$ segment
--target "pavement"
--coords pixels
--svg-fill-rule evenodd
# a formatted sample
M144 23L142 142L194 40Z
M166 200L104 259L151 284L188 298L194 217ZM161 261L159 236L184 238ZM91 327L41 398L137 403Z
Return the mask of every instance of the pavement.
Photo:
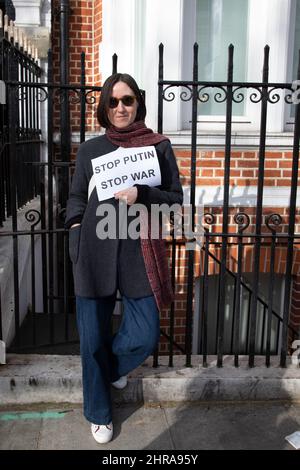
M97 444L92 437L89 424L83 416L81 404L46 404L6 407L0 411L0 450L7 450L137 450L269 450L294 450L284 437L300 430L300 405L279 402L273 403L267 402L253 403L200 403L178 404L122 404L114 407L113 415L114 429L114 439L108 444Z
M255 368L247 368L246 359L241 358L241 367L233 367L231 357L226 357L222 369L216 368L215 357L211 357L207 368L202 367L199 362L200 356L192 356L192 368L185 368L183 356L174 357L174 368L167 367L166 358L160 358L160 366L154 369L150 360L130 374L128 387L121 391L113 390L113 410L114 436L112 441L105 445L97 444L92 437L89 424L83 416L79 358L74 356L59 356L7 355L7 365L0 365L0 450L100 450L115 451L142 450L146 451L215 450L296 450L284 438L300 429L300 368L291 364L285 369L278 367L278 358L272 357L273 367L267 369L260 360Z

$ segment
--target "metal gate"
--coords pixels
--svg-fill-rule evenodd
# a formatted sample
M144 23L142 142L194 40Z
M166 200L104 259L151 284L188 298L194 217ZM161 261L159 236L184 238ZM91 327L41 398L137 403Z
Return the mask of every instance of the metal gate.
M158 131L163 133L163 109L165 102L175 100L175 90L179 88L179 96L182 101L191 101L191 143L190 180L190 205L192 209L192 226L193 232L195 227L196 206L195 202L197 146L201 144L197 138L197 120L199 103L212 99L219 103L226 103L226 122L222 217L222 231L213 229L216 222L213 212L205 212L203 219L204 241L202 249L203 274L202 279L202 293L199 305L199 321L201 325L201 352L203 356L203 364L207 365L208 323L208 281L209 277L208 264L212 259L218 268L217 315L216 344L214 353L218 356L217 365L222 366L224 351L225 290L228 276L234 278L234 293L233 320L231 332L231 353L234 357L234 363L237 367L240 351L240 324L243 312L241 310L241 288L247 289L250 296L248 318L246 353L249 357L249 367L254 366L255 353L265 354L266 366L270 366L272 322L277 323L275 354L280 354L280 365L285 366L289 348L293 340L298 337L298 332L289 325L290 299L292 276L293 255L299 242L299 233L295 233L296 205L298 173L300 125L299 85L300 73L300 50L299 55L297 82L292 83L269 83L269 47L265 46L263 67L262 82L258 83L233 82L233 44L228 47L228 69L227 80L223 82L206 82L198 80L198 44L194 43L193 74L191 81L172 81L164 78L163 45L159 46L159 78ZM258 155L259 159L254 233L247 232L250 221L248 214L236 210L234 214L229 214L229 200L232 142L232 103L240 103L248 95L251 102L260 104L260 134ZM263 198L268 107L277 103L280 99L279 90L283 90L285 103L295 105L295 120L294 124L292 172L290 183L290 193L288 230L280 233L282 219L280 215L275 213L264 216ZM185 351L187 367L191 365L192 330L193 318L197 313L193 309L195 252L189 249L188 254ZM285 247L286 253L284 306L282 312L274 312L273 307L273 297L275 270L275 258L278 247ZM263 245L270 249L270 267L267 303L262 299L259 292L259 285L261 252ZM248 243L254 248L253 279L250 286L245 283L242 270L243 250ZM234 244L238 249L236 273L227 268L228 246ZM257 319L258 309L263 306L263 328L261 337L257 339ZM173 240L172 249L173 282L175 286L176 242ZM170 316L170 331L174 332L174 319L175 313L173 304ZM230 215L236 228L233 232L229 230ZM170 354L170 365L172 365L172 354Z
M176 310L173 302L168 317L168 327L161 330L169 343L169 362L171 366L175 347L186 356L186 366L191 365L193 317L199 313L201 328L201 350L204 366L207 359L208 327L207 295L209 275L208 266L211 259L218 266L217 323L215 352L218 356L218 366L222 365L224 350L224 316L226 283L229 275L234 279L234 319L231 332L232 353L237 367L240 352L241 290L247 288L250 294L247 350L249 365L253 366L258 343L263 345L261 351L266 357L266 364L270 365L271 345L271 327L274 317L278 323L276 345L280 344L281 366L285 365L290 339L296 338L298 333L289 326L290 296L294 248L300 236L295 231L296 203L299 149L300 107L296 105L288 233L276 231L281 222L279 214L272 214L265 223L269 231L263 232L263 199L267 109L281 98L276 90L286 90L285 102L290 105L296 93L291 83L268 83L268 62L269 48L265 48L264 67L262 83L233 82L233 46L229 46L228 74L225 82L202 82L198 80L198 45L195 43L192 81L172 81L164 79L163 64L163 46L160 45L158 88L158 131L163 133L163 110L166 102L174 99L173 88L178 89L180 99L191 102L191 119L190 204L192 211L192 230L196 223L196 206L195 202L197 147L201 142L197 141L197 112L199 103L207 98L209 89L217 102L222 92L222 101L226 103L225 160L222 231L213 231L214 214L207 212L204 216L204 243L201 250L203 268L199 312L194 312L195 252L188 250L185 333L185 344L177 344L174 340ZM9 351L30 351L59 352L59 348L78 343L75 321L75 308L71 268L68 252L68 233L63 227L63 218L74 165L71 146L66 144L65 139L75 121L70 122L70 116L78 118L75 125L79 143L86 139L86 118L90 107L95 104L101 87L85 86L84 54L82 54L81 85L62 85L53 83L51 51L48 57L48 83L41 82L42 72L34 60L4 37L1 41L2 74L7 94L7 104L1 105L2 133L0 161L1 168L0 191L0 243L7 238L12 254L13 284L13 302L10 320L0 315L0 339L13 334L14 338ZM242 90L251 91L250 99L260 107L261 124L260 129L259 161L255 232L247 233L249 222L246 213L234 213L236 232L229 231L229 194L233 103L245 98ZM272 303L275 270L272 261L269 276L269 302L262 300L259 293L260 259L262 246L268 246L274 261L279 246L286 246L285 290L283 315L273 310ZM27 312L21 311L20 271L21 251L26 248L29 254L25 264L30 286L27 293L28 305ZM254 252L253 277L251 285L246 285L242 271L242 261L245 244L253 244ZM176 285L175 271L178 248L193 241L185 237L180 241L174 237L170 241L173 286ZM47 102L47 158L42 161L41 150L45 145L40 127L41 106ZM235 273L227 267L228 248L232 245L236 245L238 265ZM257 341L257 310L263 304L264 326L262 337ZM20 228L20 216L26 219L27 227ZM60 114L60 129L55 127L56 114ZM37 206L27 210L28 201ZM113 60L113 71L116 71L116 55ZM157 366L158 351L153 362ZM27 249L23 243L27 239Z

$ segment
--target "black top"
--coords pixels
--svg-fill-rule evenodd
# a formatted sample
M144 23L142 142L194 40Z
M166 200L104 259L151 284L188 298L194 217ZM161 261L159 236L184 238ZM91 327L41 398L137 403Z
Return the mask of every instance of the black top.
M117 226L117 238L99 239L96 233L97 224L108 215L100 215L102 204L109 204L115 208L118 221L119 207L119 201L113 198L99 202L96 189L91 187L93 172L91 160L95 158L113 151L118 148L103 135L87 141L80 145L77 155L75 171L72 182L70 194L67 204L65 227L69 229L72 224L79 223L82 224L69 230L69 247L70 257L73 263L73 268L75 295L94 298L112 295L119 289L121 294L134 298L138 298L152 295L152 291L147 277L139 239L119 239ZM176 160L169 140L155 145L161 172L161 185L156 187L137 184L138 194L136 203L144 204L149 209L152 204L182 204L183 196ZM128 223L133 219L128 216Z

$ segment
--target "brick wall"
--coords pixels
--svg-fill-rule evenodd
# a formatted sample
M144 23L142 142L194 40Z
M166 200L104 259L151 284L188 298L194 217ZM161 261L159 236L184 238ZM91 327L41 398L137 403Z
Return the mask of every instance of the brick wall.
M218 186L223 184L224 170L224 151L203 151L199 150L196 155L197 159L196 170L196 184L200 186ZM231 158L230 185L245 186L256 186L258 175L258 152L252 151L232 151ZM292 152L288 151L267 151L265 157L265 173L264 186L289 186L292 169ZM176 150L176 154L183 182L187 185L190 183L190 151L186 150ZM300 178L297 183L300 183Z
M102 0L70 0L69 33L69 82L72 84L80 84L81 76L81 53L85 52L85 63L86 85L101 86L101 59L99 53L99 46L102 39ZM59 0L54 0L52 11L52 38L51 38L53 54L54 82L59 84L60 80L60 72L59 67L60 63L59 48L60 29L59 16L57 12L59 5ZM99 130L99 126L96 118L96 108L100 94L94 93L87 95L85 126L86 124L86 131L92 131ZM80 108L78 102L78 94L71 92L70 99L71 133L78 133L80 128ZM59 131L60 123L60 115L59 100L57 95L54 108L54 126L55 130ZM76 154L77 146L72 146L72 159Z
M175 341L182 344L185 338L185 320L187 285L187 253L182 243L177 250L175 308ZM224 169L224 151L206 151L198 150L197 154L196 173L196 184L201 188L223 185ZM231 158L230 185L246 187L250 186L257 186L258 170L258 152L240 151L232 151ZM292 163L292 151L266 151L264 186L286 187L290 186ZM292 274L293 278L292 283L290 325L297 329L300 325L300 243L295 245L294 250ZM276 213L282 217L282 223L275 228L277 233L288 233L289 207L269 207L263 206L263 216L262 233L271 234L270 229L265 225L267 215ZM237 232L238 227L233 219L236 212L245 212L249 217L250 223L244 233L255 233L256 207L229 207L229 232ZM190 185L190 150L175 149L182 185ZM254 262L254 254L253 239L245 238L243 242L250 243L243 248L242 263L242 272L246 273L253 272ZM211 225L203 224L212 234L222 232L223 212L222 207L206 206L201 209L214 215L214 223ZM232 237L228 239L229 245L227 249L227 268L237 273L238 250L236 244L237 239ZM270 262L271 252L269 244L271 238L266 238L262 244L260 252L260 272L265 273L270 272ZM286 267L286 245L287 239L284 239L285 245L276 247L274 270L276 274L284 274ZM196 249L194 271L195 278L202 275L204 271L204 252ZM219 274L219 265L209 257L208 275ZM217 259L221 259L221 247L210 245L210 251ZM297 211L296 220L296 232L300 231L300 215ZM168 325L168 313L163 311L164 325ZM167 340L163 339L161 348L168 349ZM211 237L212 241L221 242L221 237Z

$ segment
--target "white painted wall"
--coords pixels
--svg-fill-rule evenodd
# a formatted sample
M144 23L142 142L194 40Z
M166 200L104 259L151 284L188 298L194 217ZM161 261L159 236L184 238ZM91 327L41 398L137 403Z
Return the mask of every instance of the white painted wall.
M137 0L131 0L103 0L103 39L100 52L101 67L103 78L107 78L112 72L112 56L115 52L119 56L118 65L118 71L128 73L134 76L138 82L138 85L146 91L147 116L146 122L148 126L157 129L157 92L158 70L158 48L161 41L165 47L165 69L167 73L168 79L177 79L181 76L182 8L183 0L160 0L142 1L144 5L137 14ZM179 111L180 111L178 99L168 105L164 118L165 126L164 131L180 129ZM139 41L143 41L143 50L139 49ZM142 56L142 61L138 63L134 58ZM141 29L141 20L144 24Z

